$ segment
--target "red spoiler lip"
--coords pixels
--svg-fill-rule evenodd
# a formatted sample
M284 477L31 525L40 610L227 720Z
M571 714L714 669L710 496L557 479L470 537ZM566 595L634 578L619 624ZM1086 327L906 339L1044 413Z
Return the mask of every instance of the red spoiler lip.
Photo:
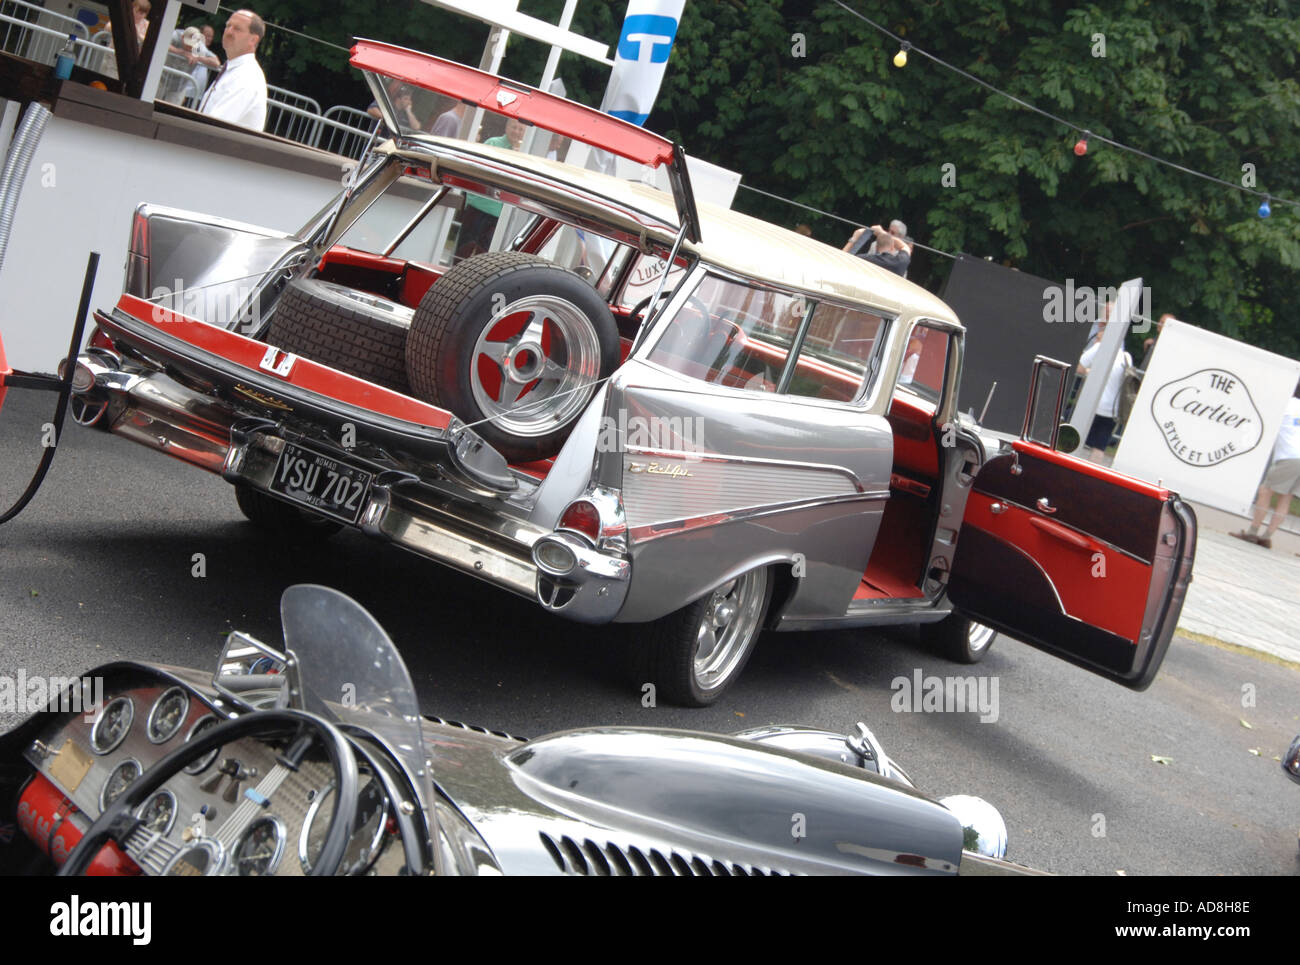
M264 381L268 378L381 416L437 430L448 430L454 416L447 411L309 360L282 352L273 346L180 314L131 295L123 294L118 303L118 309L161 333L249 370Z

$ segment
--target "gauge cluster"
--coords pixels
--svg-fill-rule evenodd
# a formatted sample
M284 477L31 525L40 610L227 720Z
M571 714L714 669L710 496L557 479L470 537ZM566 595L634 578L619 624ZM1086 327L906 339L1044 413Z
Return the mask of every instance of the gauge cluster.
M140 822L122 845L127 857L144 873L163 875L305 875L319 858L336 802L333 768L310 752L295 770L285 766L277 742L249 736L202 754L147 798L134 811ZM59 864L92 822L156 762L224 719L198 691L173 679L134 672L105 683L106 700L96 713L58 715L24 753L38 772L24 790L28 816L23 829L51 828L47 851ZM404 862L390 801L378 776L361 761L357 813L339 874L395 873Z

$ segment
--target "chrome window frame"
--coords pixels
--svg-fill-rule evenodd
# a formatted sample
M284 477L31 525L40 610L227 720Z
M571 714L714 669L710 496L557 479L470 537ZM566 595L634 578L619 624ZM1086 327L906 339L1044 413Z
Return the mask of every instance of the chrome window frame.
M854 410L869 409L877 399L886 346L901 316L879 307L774 284L730 271L698 259L681 283L673 292L651 331L630 358L664 372L713 391L738 394L741 398L776 397L794 403L819 407L830 406ZM803 300L814 308L807 312L791 343L791 350L775 390L770 392L706 382L654 361L649 357L682 307L708 275L731 282ZM791 394L785 390L803 350L804 337L818 308L822 304L874 314L882 320L882 326L866 365L863 380L852 400L846 401Z

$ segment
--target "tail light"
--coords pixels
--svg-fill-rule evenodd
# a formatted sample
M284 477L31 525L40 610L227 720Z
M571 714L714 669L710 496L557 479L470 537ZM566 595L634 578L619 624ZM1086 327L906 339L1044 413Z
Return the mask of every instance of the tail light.
M570 530L583 534L594 542L598 542L601 535L601 517L598 509L591 501L584 499L579 499L570 504L561 515L557 528Z
M148 217L138 208L133 216L127 259L125 282L124 286L126 293L142 298L150 298L149 283L149 234Z

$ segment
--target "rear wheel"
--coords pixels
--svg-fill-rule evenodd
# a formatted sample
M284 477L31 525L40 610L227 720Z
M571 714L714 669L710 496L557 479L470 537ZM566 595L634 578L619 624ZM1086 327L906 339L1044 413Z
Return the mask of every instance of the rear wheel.
M690 605L640 629L639 654L650 679L669 702L686 706L707 706L717 700L739 676L751 655L761 631L770 595L771 582L767 568L758 568L729 581Z
M955 611L940 622L920 625L919 630L922 641L937 650L942 656L957 663L974 664L982 661L990 649L996 634L992 628L974 621Z
M243 483L235 485L236 502L245 517L270 535L288 542L301 543L319 542L330 537L341 528L341 524L305 511L269 496Z

